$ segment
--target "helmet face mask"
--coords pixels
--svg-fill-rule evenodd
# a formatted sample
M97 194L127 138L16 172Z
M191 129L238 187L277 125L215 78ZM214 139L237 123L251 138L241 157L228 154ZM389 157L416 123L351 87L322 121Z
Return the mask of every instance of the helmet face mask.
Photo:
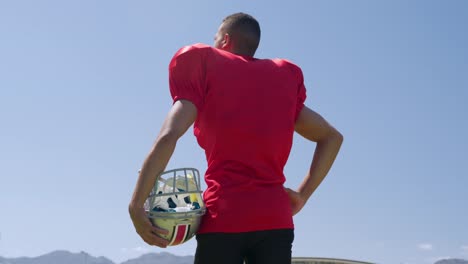
M205 207L200 186L200 175L197 169L191 168L181 168L162 172L145 203L145 209L149 218L154 225L169 231L168 235L160 235L164 238L170 241L169 246L179 245L191 239L197 232L201 219L205 212Z

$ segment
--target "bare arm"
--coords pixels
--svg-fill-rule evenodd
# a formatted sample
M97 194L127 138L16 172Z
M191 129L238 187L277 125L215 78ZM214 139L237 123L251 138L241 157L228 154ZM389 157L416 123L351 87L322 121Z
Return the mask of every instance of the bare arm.
M167 242L158 236L157 233L165 233L168 232L157 227L153 227L147 218L143 207L145 201L152 189L159 175L164 171L175 148L177 141L187 130L191 126L195 120L197 115L197 109L191 102L184 100L179 100L173 105L164 122L156 141L144 162L136 184L132 198L129 205L129 212L137 232L147 244L163 247L167 246Z
M295 131L305 138L309 140L317 143L315 151L309 171L298 188L297 192L287 189L290 194L293 209L293 215L300 211L306 202L314 192L326 176L330 169L339 151L344 137L319 114L304 106L300 113L295 125Z

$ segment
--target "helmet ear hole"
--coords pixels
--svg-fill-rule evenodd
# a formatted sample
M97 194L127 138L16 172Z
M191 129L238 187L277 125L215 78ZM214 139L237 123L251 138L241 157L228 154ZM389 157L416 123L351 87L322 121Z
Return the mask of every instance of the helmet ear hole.
M181 168L164 172L158 178L158 180L145 203L145 209L149 218L154 225L169 231L168 235L163 235L164 238L170 241L169 245L176 245L184 243L193 237L196 233L206 209L203 200L200 185L200 175L197 169L191 168Z

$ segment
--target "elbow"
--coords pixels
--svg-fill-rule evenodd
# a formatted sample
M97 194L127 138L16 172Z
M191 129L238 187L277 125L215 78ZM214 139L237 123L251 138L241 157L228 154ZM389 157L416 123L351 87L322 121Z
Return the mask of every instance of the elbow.
M343 142L344 138L344 136L339 131L332 127L329 133L328 140L332 141L339 146L341 146Z
M334 129L335 130L334 134L337 139L340 143L342 143L344 139L344 137L338 130Z

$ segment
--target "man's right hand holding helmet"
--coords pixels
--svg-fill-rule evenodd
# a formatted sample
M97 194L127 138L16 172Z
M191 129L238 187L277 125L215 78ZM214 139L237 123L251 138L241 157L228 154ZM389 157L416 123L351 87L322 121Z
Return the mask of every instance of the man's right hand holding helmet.
M168 231L159 227L153 226L146 214L144 208L132 208L130 205L129 210L130 216L136 231L140 236L147 244L157 246L162 248L166 248L169 243L170 242L159 235L167 235Z

